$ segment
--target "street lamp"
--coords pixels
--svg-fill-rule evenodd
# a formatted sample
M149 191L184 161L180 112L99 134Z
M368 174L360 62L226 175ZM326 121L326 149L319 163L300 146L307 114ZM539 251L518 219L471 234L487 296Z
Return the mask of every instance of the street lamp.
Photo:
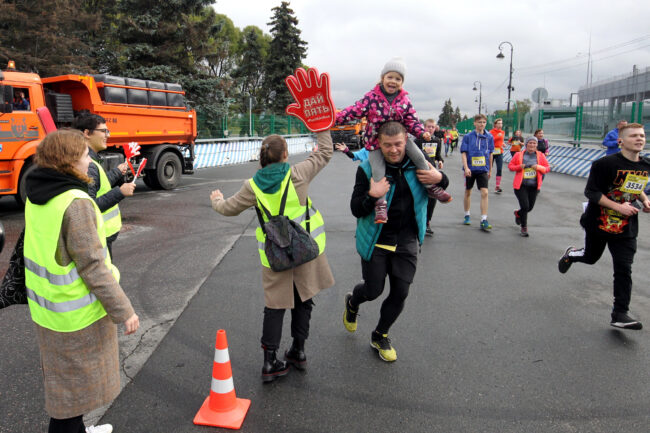
M498 59L502 59L505 57L502 52L502 45L506 44L510 45L511 50L510 61L509 74L508 93L507 112L507 116L509 119L510 107L511 93L514 89L512 86L512 79L513 69L512 65L513 51L513 46L509 41L504 41L499 44L498 48L500 52L496 57Z
M479 110L478 114L481 114L482 96L482 85L480 81L476 81L472 84L474 85L473 90L474 91L478 90L477 89L476 85L478 82L479 88L478 86L479 94L479 101L478 99L479 106Z

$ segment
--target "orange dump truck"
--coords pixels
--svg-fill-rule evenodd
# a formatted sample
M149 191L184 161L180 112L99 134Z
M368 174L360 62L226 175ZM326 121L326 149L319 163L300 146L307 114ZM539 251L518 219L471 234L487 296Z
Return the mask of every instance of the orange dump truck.
M345 143L350 148L361 148L362 144L362 136L367 122L365 118L360 121L354 121L344 125L333 126L330 130L332 137L334 143Z
M108 169L124 161L123 145L135 141L141 146L140 155L131 160L136 170L142 158L148 158L143 173L143 180L151 188L171 189L178 185L181 174L193 174L194 144L197 134L196 112L185 106L184 93L180 85L104 75L70 75L42 78L36 74L20 72L10 69L0 72L0 195L13 195L20 204L25 202L25 176L35 168L33 157L37 146L47 133L59 127L70 126L77 112L85 110L105 118L110 133L107 150L100 152Z

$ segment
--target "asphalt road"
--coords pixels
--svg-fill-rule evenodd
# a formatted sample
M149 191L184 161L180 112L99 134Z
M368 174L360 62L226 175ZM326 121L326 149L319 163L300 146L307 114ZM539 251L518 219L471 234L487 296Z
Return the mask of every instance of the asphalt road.
M491 234L478 230L478 190L472 194L473 225L462 226L462 182L458 154L446 159L454 202L438 206L434 215L434 237L424 240L418 270L405 310L389 333L399 356L394 364L382 362L368 343L378 317L379 301L362 305L358 332L350 335L341 324L343 297L360 279L360 264L354 245L355 222L348 204L357 165L338 153L313 183L309 193L324 216L327 230L327 253L337 284L316 297L308 346L309 370L305 373L295 371L268 386L261 383L262 352L259 346L263 303L259 265L254 236L256 217L252 209L229 219L212 212L207 195L217 187L230 196L255 172L255 163L199 170L173 191L150 191L143 185L121 205L125 227L114 245L115 261L122 273L122 284L141 318L142 328L135 336L120 337L125 388L110 408L91 413L88 420L113 423L116 432L198 432L219 430L193 425L191 421L209 392L216 330L226 329L237 396L253 400L241 431L245 432L581 432L614 432L647 433L650 429L650 288L650 215L641 215L641 231L633 278L632 312L647 323L645 331L620 331L609 326L612 268L608 253L594 266L575 264L565 276L557 272L557 261L567 245L583 243L578 221L585 179L549 173L529 222L530 238L521 238L511 216L517 202L509 186L502 195L490 194ZM37 345L28 312L22 305L0 311L0 372L0 433L47 431ZM12 244L21 226L22 214L9 198L0 199L0 211ZM0 254L0 274L5 270L10 248ZM291 344L286 314L283 347ZM504 185L511 185L512 175L504 173Z

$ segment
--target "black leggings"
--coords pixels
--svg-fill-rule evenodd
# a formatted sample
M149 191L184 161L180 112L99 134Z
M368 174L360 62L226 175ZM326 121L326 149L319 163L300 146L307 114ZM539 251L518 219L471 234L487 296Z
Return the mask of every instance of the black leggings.
M518 212L521 222L521 227L527 227L527 216L528 212L532 211L537 197L538 191L536 186L529 186L521 185L520 189L515 189L514 192L519 202L520 210L519 208Z
M304 341L308 338L312 308L314 304L311 299L302 302L294 284L294 307L291 311L292 320L291 321L291 336L295 339ZM264 309L263 330L261 344L270 350L277 350L280 345L282 334L282 328L285 309L274 309L266 307Z
M71 418L64 419L60 419L50 418L48 433L85 433L85 426L83 420L83 415L79 415L79 416Z
M607 245L612 257L614 273L613 287L614 303L614 311L624 313L628 311L631 298L632 284L632 266L637 247L637 242L636 238L610 236L603 236L598 231L590 230L585 232L585 244L583 256L570 256L571 262L580 262L588 264L594 264L599 260L603 253Z
M427 225L431 220L432 216L437 202L437 200L433 198L428 198L427 209Z
M503 156L502 152L501 154L493 154L493 167L495 164L497 168L496 175L497 176L502 176Z
M380 317L375 331L382 334L387 334L390 328L399 316L403 309L409 292L409 288L414 276L417 259L417 252L404 252L392 253L376 247L370 262L362 261L362 271L364 282L355 286L350 303L352 308L357 310L360 304L377 299L384 291L386 276L389 278L390 288L389 294L382 304L380 311Z

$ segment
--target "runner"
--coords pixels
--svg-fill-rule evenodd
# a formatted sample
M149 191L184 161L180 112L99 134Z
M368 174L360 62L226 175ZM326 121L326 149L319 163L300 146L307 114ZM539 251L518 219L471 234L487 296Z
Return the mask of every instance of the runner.
M356 332L358 311L362 303L375 300L383 293L387 275L390 283L390 293L381 306L379 322L371 335L371 346L377 350L381 359L388 362L396 361L397 355L388 336L390 328L402 311L416 270L418 250L424 239L427 196L424 184L439 184L446 187L449 182L443 173L431 170L418 170L405 153L407 138L405 128L397 122L388 122L380 127L378 135L381 153L386 162L386 177L375 183L369 161L364 161L358 168L350 205L353 215L358 219L356 231L356 248L362 259L361 263L363 282L355 286L353 292L346 295L343 322L349 332ZM381 225L373 225L375 202L385 194L388 198L388 223Z
M502 193L501 184L503 160L503 153L505 133L502 129L503 123L502 118L497 118L494 122L493 129L489 131L492 135L494 139L494 145L493 160L496 165L497 169L496 176L496 182L495 193Z
M523 137L520 130L516 130L513 135L508 141L510 145L510 149L511 157L514 157L515 153L519 152L524 141Z
M432 134L433 138L428 142L422 139L416 139L415 141L416 145L426 153L430 161L433 160L435 168L442 170L444 166L444 160L441 155L441 150L442 146L439 138L435 133L437 126L435 120L431 119L427 119L424 124L425 130ZM433 236L434 232L432 229L430 224L437 201L435 198L429 197L427 207L426 234L428 237ZM447 148L448 144L445 144L445 148Z
M475 130L465 135L463 138L460 150L461 154L465 180L464 208L465 214L463 224L467 225L471 225L470 216L471 192L475 182L481 194L480 208L481 212L481 217L480 228L484 231L490 231L492 228L487 219L488 205L488 183L491 173L491 169L493 161L494 141L493 136L485 131L487 122L487 118L484 114L479 114L474 117L474 122Z
M388 121L398 121L405 126L409 133L418 138L423 137L428 140L430 136L418 119L417 114L408 97L408 93L402 87L406 71L406 66L402 58L393 58L386 63L381 71L380 82L359 101L337 113L336 120L337 125L344 124L351 120L364 118L368 119L363 137L365 141L376 182L384 177L384 159L380 152L371 152L379 149L376 132L381 125ZM420 151L411 140L408 140L406 151L409 157L419 169L428 169L428 163ZM375 224L387 223L387 199L383 197L376 201ZM427 185L428 194L433 197L445 203L451 201L451 195L443 189L436 185Z
M451 143L449 155L453 154L454 149L456 148L458 144L459 134L458 132L455 124L453 124L450 133L452 140L451 138ZM447 154L444 156L448 156Z
M519 203L520 208L514 211L515 219L516 224L521 226L521 237L528 237L527 222L528 213L533 209L536 199L538 193L541 188L543 177L539 174L545 174L551 169L545 157L541 152L537 151L537 138L533 136L526 138L526 149L515 154L508 166L510 170L515 172L515 176L513 180L514 191Z
M545 138L544 137L544 133L543 129L538 129L534 132L534 136L538 139L538 143L537 150L545 154L546 155L548 155L550 149L549 148L549 141Z
M636 123L631 123L620 128L621 151L593 162L585 190L585 195L589 200L585 213L581 217L580 222L585 231L585 247L580 249L569 247L558 263L560 273L566 273L574 261L593 265L598 261L607 245L612 257L614 272L613 288L614 300L610 325L618 328L640 330L642 326L641 322L628 315L632 286L631 269L637 246L638 226L638 213L641 206L644 212L650 212L650 202L643 189L647 186L650 169L650 159L640 156L646 142L643 126Z

